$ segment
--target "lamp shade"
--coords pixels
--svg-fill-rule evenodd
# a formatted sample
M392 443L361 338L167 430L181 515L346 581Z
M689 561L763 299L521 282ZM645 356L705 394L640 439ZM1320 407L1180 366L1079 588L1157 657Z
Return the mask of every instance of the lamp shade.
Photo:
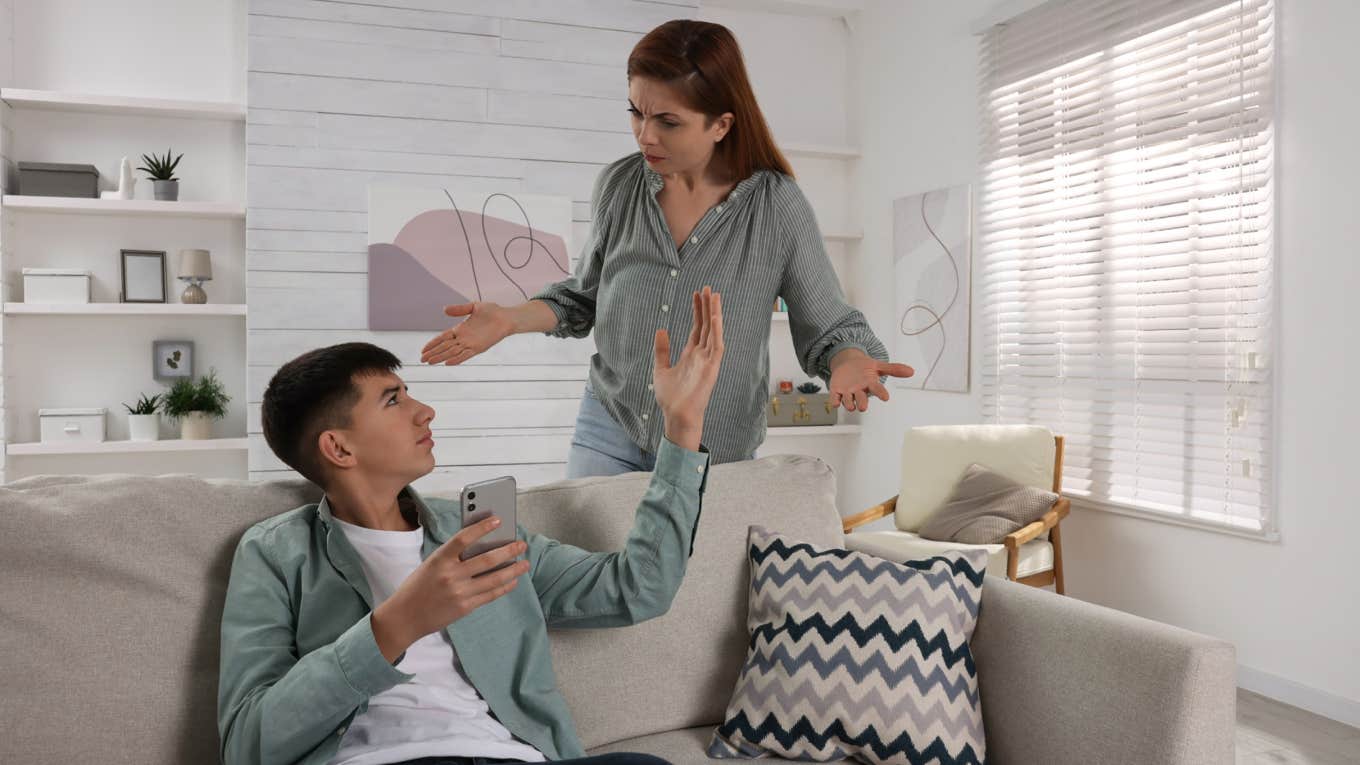
M212 280L212 273L210 251L205 249L184 249L179 252L179 258L178 279L191 279Z

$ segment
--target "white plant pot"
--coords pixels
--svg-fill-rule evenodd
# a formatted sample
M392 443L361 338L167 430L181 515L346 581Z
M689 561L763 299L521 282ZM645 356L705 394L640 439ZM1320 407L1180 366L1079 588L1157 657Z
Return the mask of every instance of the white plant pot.
M159 441L159 414L154 413L150 414L128 414L130 441Z
M191 412L184 415L181 420L181 438L185 440L204 440L212 438L212 418L204 412Z

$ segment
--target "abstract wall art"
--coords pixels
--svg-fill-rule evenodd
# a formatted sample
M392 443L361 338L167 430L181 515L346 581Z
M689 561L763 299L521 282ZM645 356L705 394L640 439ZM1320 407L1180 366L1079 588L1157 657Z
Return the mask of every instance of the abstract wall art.
M455 189L374 186L369 187L368 273L369 277L369 330L439 331L459 322L443 314L446 305L484 301L511 304L523 302L547 284L561 280L570 273L571 201L569 197L460 191Z
M896 325L893 330L892 359L915 367L915 377L897 380L898 387L955 392L969 391L970 365L971 189L966 184L898 198L893 202L893 255L896 292Z

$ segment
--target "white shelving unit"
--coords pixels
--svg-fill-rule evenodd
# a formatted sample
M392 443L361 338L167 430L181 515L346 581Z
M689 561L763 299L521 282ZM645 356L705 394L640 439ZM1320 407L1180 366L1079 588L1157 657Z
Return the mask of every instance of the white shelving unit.
M248 448L249 439L244 437L195 440L172 439L156 441L130 441L126 440L84 443L13 443L6 446L6 453L12 456L78 455L103 454L156 453L218 451L242 451Z
M247 113L245 104L101 94L0 87L5 116L22 125L61 124L62 143L31 141L49 156L65 156L68 141L84 141L84 114L104 141L109 131L131 137L153 129L162 135L183 136L216 153L223 135L240 142ZM47 247L50 236L60 236L67 224L41 220L51 216L107 218L109 222L70 223L81 226L80 243L122 234L93 234L106 231L173 232L171 241L197 238L200 225L207 240L221 242L222 222L241 226L227 237L244 243L245 201L73 198L7 194L0 196L0 217L8 234L34 227L23 239L23 265L55 265L68 262L69 252ZM83 317L127 322L129 338L188 335L186 319L244 323L249 309L243 302L197 304L93 302L84 304L42 304L7 302L0 304L0 321L17 322L10 336L30 338L28 349L3 365L12 372L32 361L38 322L53 317ZM80 458L101 455L127 455L145 460L149 469L175 455L245 453L250 439L242 436L197 440L167 439L156 441L111 440L97 443L10 442L3 447L4 456L19 460L0 462L0 480L11 480L24 474L22 458L62 456L73 460L71 472L79 472ZM15 428L18 412L27 416L44 404L42 393L28 386L4 386L0 408L9 423L3 434L6 439L34 438L27 426ZM117 345L114 356L140 370L147 355L139 340L129 340L126 348ZM121 409L117 400L92 399L90 405L108 407L110 428ZM227 251L211 244L214 259L243 259L236 243ZM83 336L66 330L69 354L85 354L79 343ZM123 382L108 396L123 396L136 375L121 374ZM23 127L3 126L7 133L13 131L12 143L25 143ZM15 245L9 243L0 254L0 261L16 256ZM227 144L225 151L244 157L244 144ZM228 390L234 401L245 401L245 390ZM107 250L116 257L121 241L107 241ZM213 336L220 332L235 335L236 329L203 329ZM124 334L120 323L112 335L115 346ZM72 144L68 151L80 157L81 146ZM92 365L90 375L101 377L102 368ZM244 300L244 285L239 294L224 297ZM2 351L13 357L12 341ZM17 298L16 285L10 285L10 298ZM6 156L11 163L29 156ZM7 276L18 276L11 262ZM87 389L81 395L82 400L96 389ZM240 126L228 129L208 123ZM229 171L236 166L230 161L224 163ZM24 117L25 112L45 112ZM174 277L172 264L167 276ZM100 337L111 337L107 329Z
M190 201L123 200L12 195L4 195L3 205L10 210L60 214L146 216L245 220L245 206L235 203Z

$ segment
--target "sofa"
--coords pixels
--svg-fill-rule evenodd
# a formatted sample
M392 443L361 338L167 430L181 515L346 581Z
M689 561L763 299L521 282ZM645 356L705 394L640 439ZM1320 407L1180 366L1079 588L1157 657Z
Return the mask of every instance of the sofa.
M260 482L118 475L33 477L0 488L0 763L213 763L219 758L215 716L219 619L234 545L244 529L260 519L318 499L318 490L300 481ZM972 645L980 682L989 763L1004 765L1231 763L1234 757L1235 655L1225 642L989 576ZM711 731L722 718L746 652L747 526L755 523L826 546L842 543L834 473L823 463L810 457L776 456L712 469L689 571L669 613L628 629L553 632L553 656L558 679L586 747L593 753L626 750L650 752L678 764L703 763ZM650 476L631 475L560 482L521 491L518 520L527 527L590 549L614 549L622 543Z

